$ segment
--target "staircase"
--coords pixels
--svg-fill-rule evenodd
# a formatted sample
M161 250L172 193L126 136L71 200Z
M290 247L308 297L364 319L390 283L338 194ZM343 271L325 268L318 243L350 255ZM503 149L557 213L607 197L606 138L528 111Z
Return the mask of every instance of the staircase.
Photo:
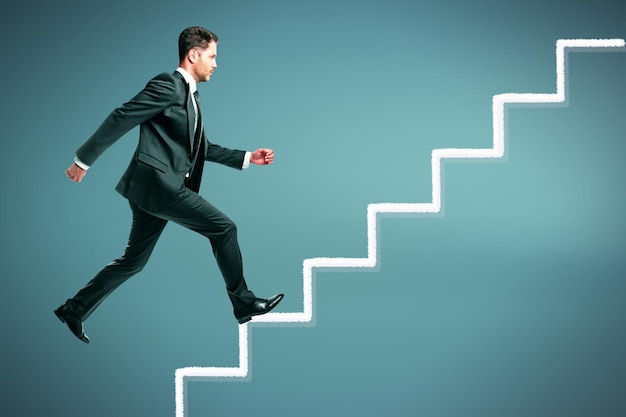
M235 367L188 367L177 369L175 373L175 387L176 417L185 417L185 381L201 379L246 379L249 375L249 353L250 349L249 326L258 323L312 323L314 303L313 296L313 268L331 269L346 268L376 268L378 261L377 214L382 213L440 213L442 200L441 161L447 159L471 159L502 158L505 153L505 106L509 104L538 105L566 103L566 60L568 51L589 51L596 50L605 51L624 50L626 45L624 39L561 39L556 42L556 93L539 94L535 93L508 93L495 95L492 100L493 124L493 147L484 149L468 148L449 148L433 150L431 155L432 175L432 203L370 203L367 208L367 233L368 249L366 258L312 258L303 260L303 308L302 312L280 313L271 313L253 318L251 322L239 326L239 365Z

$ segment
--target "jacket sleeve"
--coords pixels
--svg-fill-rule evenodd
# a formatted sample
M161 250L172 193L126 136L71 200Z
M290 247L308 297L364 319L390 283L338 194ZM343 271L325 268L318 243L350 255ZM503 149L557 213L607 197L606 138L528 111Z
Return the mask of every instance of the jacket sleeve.
M245 151L226 148L216 144L206 141L205 160L218 163L237 169L241 170L242 168L245 155Z
M115 142L133 128L158 114L173 103L176 97L176 88L173 74L164 73L157 76L148 82L145 88L129 101L113 111L109 115L89 139L77 149L76 156L87 165L91 165Z

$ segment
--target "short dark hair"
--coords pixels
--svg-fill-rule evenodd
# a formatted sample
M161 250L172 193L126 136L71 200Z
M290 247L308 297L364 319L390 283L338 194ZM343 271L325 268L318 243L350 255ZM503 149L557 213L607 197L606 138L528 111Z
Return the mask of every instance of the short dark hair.
M210 42L218 43L218 36L214 33L202 27L194 26L196 27L189 27L182 31L179 36L178 46L179 48L179 58L182 63L189 50L196 48L206 49Z

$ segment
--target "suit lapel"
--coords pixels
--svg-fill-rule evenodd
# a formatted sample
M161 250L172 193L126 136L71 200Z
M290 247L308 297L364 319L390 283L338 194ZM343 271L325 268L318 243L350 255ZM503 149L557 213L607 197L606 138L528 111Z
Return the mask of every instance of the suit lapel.
M185 98L187 115L188 131L188 141L190 153L193 148L194 139L195 121L196 116L195 111L192 100L192 95L190 91L189 85L181 74L177 71L175 71L184 86L185 92Z
M190 153L193 148L194 141L195 121L196 115L192 100L193 100L192 95L189 90L189 85L185 82L186 88L186 95L187 111L188 131L189 145Z

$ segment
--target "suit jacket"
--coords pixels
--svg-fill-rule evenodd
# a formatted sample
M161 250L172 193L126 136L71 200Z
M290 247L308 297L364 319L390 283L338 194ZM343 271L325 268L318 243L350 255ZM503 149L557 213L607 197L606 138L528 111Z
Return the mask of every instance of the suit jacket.
M131 201L148 210L157 211L175 199L184 186L198 192L202 175L203 161L217 162L238 169L242 168L245 151L225 148L209 142L203 131L197 155L191 153L194 137L195 113L188 84L179 72L160 74L148 82L144 89L129 101L113 111L95 132L76 152L77 157L86 164L92 165L105 150L135 126L140 125L139 143L128 167L116 187L117 191ZM185 178L189 172L191 178Z

